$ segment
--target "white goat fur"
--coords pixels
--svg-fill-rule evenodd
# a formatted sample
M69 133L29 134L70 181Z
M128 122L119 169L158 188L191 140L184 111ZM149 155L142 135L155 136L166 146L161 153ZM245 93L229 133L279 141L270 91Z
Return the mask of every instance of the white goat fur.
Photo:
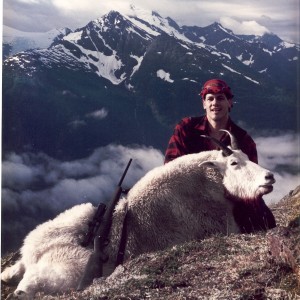
M253 163L239 150L234 150L234 154L224 158L220 151L215 150L182 156L167 164L156 168L149 172L133 186L126 198L121 199L114 212L110 242L106 249L110 257L110 263L114 262L117 254L124 216L127 207L128 212L127 233L127 241L125 255L125 259L146 252L159 250L176 244L195 239L201 239L216 233L228 234L241 232L234 220L232 211L233 205L224 195L224 187L235 197L251 199L269 192L265 187L258 187L265 184L265 178L268 171ZM91 251L78 245L87 229L88 220L92 218L96 208L89 204L82 204L69 209L52 220L42 224L28 234L21 250L22 257L15 265L5 270L1 275L1 280L8 281L17 278L21 280L14 294L20 298L31 297L38 291L49 293L61 292L76 287Z
M21 249L21 259L14 265L4 270L1 274L1 281L7 282L14 281L20 281L14 294L16 299L33 299L36 292L41 291L49 294L55 292L65 291L75 287L83 271L89 257L92 252L91 249L81 247L79 244L88 229L88 221L92 218L96 208L89 203L74 206L74 207L60 214L54 219L46 222L38 226L28 234Z

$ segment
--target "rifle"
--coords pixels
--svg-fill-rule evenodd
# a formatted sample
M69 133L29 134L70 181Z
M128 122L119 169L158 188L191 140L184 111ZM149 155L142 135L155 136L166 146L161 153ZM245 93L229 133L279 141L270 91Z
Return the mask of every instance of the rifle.
M122 183L125 177L131 163L133 159L130 159L121 178L119 182L113 198L107 205L100 203L94 216L92 221L89 224L89 229L81 246L87 247L93 240L94 244L94 250L89 259L87 263L83 274L78 284L77 291L83 290L87 286L92 283L93 279L96 278L101 277L103 273L103 264L108 260L109 256L104 253L104 248L109 244L108 237L112 222L112 218L113 212L122 192L126 192L122 188Z

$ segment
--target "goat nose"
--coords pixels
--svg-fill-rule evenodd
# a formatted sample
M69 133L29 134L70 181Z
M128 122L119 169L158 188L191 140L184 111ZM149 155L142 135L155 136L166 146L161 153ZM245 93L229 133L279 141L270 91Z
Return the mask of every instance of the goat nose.
M275 181L274 176L274 174L270 172L268 172L265 177L265 179L271 181Z

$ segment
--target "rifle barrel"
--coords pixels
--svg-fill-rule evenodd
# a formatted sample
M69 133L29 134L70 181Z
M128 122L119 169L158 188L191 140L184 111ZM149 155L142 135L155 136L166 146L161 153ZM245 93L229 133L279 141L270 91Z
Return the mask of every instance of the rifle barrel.
M99 221L98 216L98 211L101 218L101 222L97 227L95 231L96 223L90 229L86 242L90 242L92 239L94 243L94 250L89 259L85 267L85 269L78 283L77 292L83 289L90 284L91 284L94 278L101 277L103 272L103 263L107 261L108 255L104 253L104 249L107 244L106 243L110 231L112 220L112 215L115 207L119 199L122 192L122 183L130 166L132 159L130 159L116 189L114 196L107 206L99 204L94 221Z
M132 159L131 157L126 167L125 171L124 171L122 176L119 182L118 186L121 186L124 179L129 168L132 161Z

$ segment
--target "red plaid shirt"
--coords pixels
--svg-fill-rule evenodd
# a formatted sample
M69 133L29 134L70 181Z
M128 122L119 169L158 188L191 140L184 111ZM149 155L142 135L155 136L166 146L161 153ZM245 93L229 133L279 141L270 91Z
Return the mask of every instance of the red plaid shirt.
M169 142L165 157L165 163L166 163L180 156L188 154L217 149L219 149L212 141L201 137L201 135L208 135L208 121L206 115L201 117L189 117L182 119L180 123L176 125L174 132ZM258 163L256 144L247 132L238 126L230 119L229 120L226 129L232 133L236 138L242 151L248 156L251 161ZM220 139L225 145L230 146L230 137L226 134Z

